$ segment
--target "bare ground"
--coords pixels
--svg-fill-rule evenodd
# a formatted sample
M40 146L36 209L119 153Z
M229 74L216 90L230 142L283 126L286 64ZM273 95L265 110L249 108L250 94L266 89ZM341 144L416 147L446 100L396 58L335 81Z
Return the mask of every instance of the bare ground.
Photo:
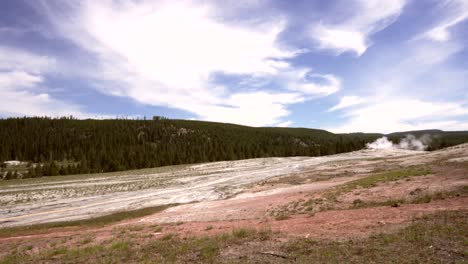
M180 188L177 193L181 195L191 195L207 190L211 193L222 192L217 198L200 196L186 200L190 203L166 209L162 212L101 227L81 227L55 228L46 233L23 235L8 235L0 238L0 255L8 254L13 248L29 246L33 247L32 253L51 248L56 244L79 247L89 243L97 244L123 237L134 240L142 244L149 240L162 239L173 234L182 238L210 236L241 228L267 229L280 234L270 244L270 248L296 237L339 240L353 238L366 238L373 234L394 232L406 226L416 218L443 211L468 211L468 197L466 190L468 183L468 144L430 153L362 153L353 158L348 154L318 161L307 158L264 160L251 160L246 163L220 163L196 165L188 169L204 175L187 177L187 168L183 172L176 172L187 187ZM327 207L309 210L301 205L312 199L324 199L339 186L380 172L402 169L415 166L431 169L430 174L383 182L367 188L356 188L338 195L334 201L327 201ZM34 210L13 216L28 215L21 224L34 223L36 218L48 220L39 216ZM69 215L66 210L68 203L64 203L62 207L53 207L52 215L62 214L62 219ZM160 197L146 194L156 192L154 188L143 189L145 195L142 204L148 204L147 199L158 199ZM235 250L246 250L245 245L238 248L231 248L221 254L233 255ZM112 192L101 199L131 195ZM251 243L256 252L262 252L262 243ZM433 196L432 200L415 202L416 198ZM382 205L388 200L403 201L396 204ZM367 205L362 208L356 207L356 199ZM12 218L7 214L1 214L5 222ZM229 172L220 174L220 170L234 170L238 173ZM271 214L282 210L286 211L284 215ZM222 189L234 182L235 188ZM21 185L8 187L21 191ZM220 180L227 174L231 181ZM136 191L136 202L142 192ZM6 207L13 211L14 206L10 204ZM244 180L250 176L256 180ZM24 190L37 187L26 186ZM206 190L199 186L210 186ZM85 199L80 206L86 206ZM129 200L118 198L120 202ZM23 207L29 204L18 203ZM205 177L201 181L197 177ZM77 212L73 209L68 212Z

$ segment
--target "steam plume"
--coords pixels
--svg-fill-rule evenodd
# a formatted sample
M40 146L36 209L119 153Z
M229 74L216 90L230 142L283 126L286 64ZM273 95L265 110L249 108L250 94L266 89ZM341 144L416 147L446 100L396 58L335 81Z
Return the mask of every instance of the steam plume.
M431 141L431 136L426 134L418 138L412 134L408 134L402 139L399 144L394 144L385 136L378 139L371 143L366 144L367 149L397 149L416 150L421 151L427 149L427 148Z

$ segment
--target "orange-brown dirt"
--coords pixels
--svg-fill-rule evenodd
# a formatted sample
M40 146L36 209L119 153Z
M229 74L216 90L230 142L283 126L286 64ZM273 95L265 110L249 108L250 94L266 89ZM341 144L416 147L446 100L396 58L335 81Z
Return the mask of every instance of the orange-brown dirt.
M54 244L59 243L70 246L79 246L87 238L92 237L92 243L101 243L122 235L143 242L148 239L156 239L168 234L176 234L182 237L212 235L227 232L237 228L269 229L281 232L286 240L290 237L303 237L321 239L332 239L363 238L375 233L390 232L409 224L413 218L445 210L468 210L468 197L458 197L421 204L409 204L396 207L385 206L347 210L335 210L320 212L311 215L305 214L293 215L283 220L276 220L267 214L267 208L292 202L305 197L306 193L303 188L297 188L297 192L287 192L263 196L257 196L241 199L210 202L210 205L204 205L199 217L190 218L198 213L182 210L168 210L151 216L130 220L100 228L56 228L45 234L18 236L0 238L0 256L12 249L21 245L33 245L36 250L47 248ZM184 219L184 222L158 224L158 219L162 221L171 217L178 219ZM157 230L155 226L161 226L163 230ZM191 209L196 208L197 204L193 204ZM234 214L232 209L237 209ZM188 209L186 204L183 208Z
M182 205L170 208L162 212L140 218L128 220L98 228L84 227L52 228L48 233L23 236L0 237L0 257L15 248L30 245L37 251L57 243L70 246L78 246L88 243L104 243L116 238L134 239L138 244L147 240L160 238L168 234L175 234L183 237L212 235L231 231L236 228L270 229L281 232L281 239L287 240L292 237L306 237L320 239L332 239L363 238L375 233L390 232L407 225L415 218L446 210L468 210L468 197L464 194L420 204L402 204L397 207L382 206L354 209L349 209L355 199L359 199L363 201L376 202L392 199L409 199L416 194L429 194L443 191L448 192L468 186L468 168L465 164L455 163L432 164L432 159L430 164L421 162L417 163L432 167L433 174L422 176L416 176L397 181L382 183L367 189L358 189L340 195L337 199L335 209L307 214L296 212L279 219L272 216L271 211L282 206L320 196L334 187L368 175L368 173L337 177L304 184L289 185L283 181L276 186L263 187L252 186L251 190L226 200L207 201ZM467 146L462 154L467 155ZM400 158L399 162L409 162ZM429 155L434 156L438 153Z

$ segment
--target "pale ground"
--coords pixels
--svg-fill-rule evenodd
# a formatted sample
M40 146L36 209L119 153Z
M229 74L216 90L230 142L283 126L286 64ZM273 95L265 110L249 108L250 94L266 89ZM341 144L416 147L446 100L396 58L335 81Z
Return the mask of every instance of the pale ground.
M83 219L108 214L113 212L174 203L186 204L169 209L161 214L139 220L158 223L184 221L201 221L247 219L264 217L269 204L275 206L275 197L279 197L276 203L302 196L306 193L316 192L369 174L376 171L418 165L443 160L455 162L468 156L468 144L432 153L398 150L365 150L331 156L317 157L267 158L221 162L182 166L168 167L156 173L142 174L119 174L111 176L71 177L63 177L48 181L29 180L17 181L0 185L0 227L14 226ZM259 202L260 210L251 210L252 199L258 201L263 199L272 203Z
M323 157L265 158L235 161L218 162L185 166L176 166L166 168L157 173L149 174L120 174L109 176L98 175L89 177L61 177L54 180L52 176L45 180L37 179L17 181L0 185L0 227L43 223L57 221L63 221L83 219L102 215L118 211L168 204L219 200L236 195L255 184L280 176L323 172L325 176L330 177L330 170L335 174L342 169L345 174L360 172L367 172L372 169L367 166L355 168L356 163L367 165L376 165L383 162L385 158L422 154L418 152L398 150L386 151L365 150L355 152ZM323 188L329 185L322 186L318 185L310 188Z
M34 254L51 248L58 244L73 248L86 246L83 241L98 244L124 238L139 243L174 235L182 237L216 235L238 229L270 230L280 235L267 243L281 243L297 237L339 240L366 238L373 234L393 232L409 224L416 218L443 211L460 211L468 214L468 143L434 152L390 151L373 151L367 150L325 157L270 158L180 166L111 174L46 178L18 181L0 182L0 227L17 226L46 222L88 218L121 210L173 203L185 203L154 214L99 226L77 226L49 228L30 232L19 229L12 234L7 233L0 237L0 257L19 248L31 247ZM409 167L431 171L429 175L413 176L395 181L382 182L367 188L357 188L337 196L331 207L321 210L316 203L312 212L301 206L311 200L323 199L339 185L384 171L400 170ZM265 242L255 245L241 245L237 248L230 248L220 254L244 256L249 252L261 250ZM400 199L408 200L395 206L387 204L371 204L367 207L353 207L356 199L369 203ZM412 199L436 194L438 192L456 192L449 196L420 203L412 203ZM271 213L283 210L288 214L281 220ZM36 194L34 200L24 199L32 193Z

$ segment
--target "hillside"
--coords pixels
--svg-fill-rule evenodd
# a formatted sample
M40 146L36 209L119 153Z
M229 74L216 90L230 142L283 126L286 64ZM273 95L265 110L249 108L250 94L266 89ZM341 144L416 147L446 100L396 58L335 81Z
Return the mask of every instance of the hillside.
M0 120L0 161L3 167L1 172L6 179L87 173L118 171L171 165L267 157L312 156L328 155L358 150L364 148L366 144L382 136L381 134L354 133L348 134L334 134L324 130L300 128L252 127L221 123L184 120L172 120L155 116L152 120L79 120L72 118L14 118ZM431 150L468 141L468 132L449 132L437 131L436 140ZM3 161L18 160L24 162L17 166L7 166ZM391 134L391 139L397 141L408 132Z

